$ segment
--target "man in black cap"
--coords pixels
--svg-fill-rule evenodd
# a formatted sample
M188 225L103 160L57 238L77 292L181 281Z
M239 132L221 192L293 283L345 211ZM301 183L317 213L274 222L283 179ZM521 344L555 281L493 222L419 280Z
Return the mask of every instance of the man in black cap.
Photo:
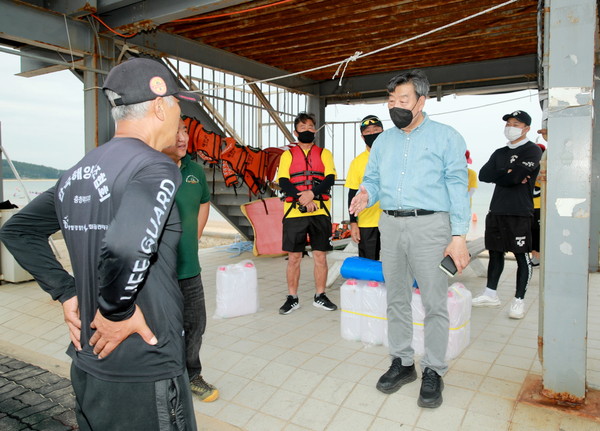
M532 268L529 254L532 244L533 193L535 181L540 168L539 164L542 153L539 147L527 139L527 133L530 129L531 118L526 112L518 110L501 117L506 123L504 132L508 141L505 147L496 150L480 171L479 176L480 181L494 183L495 187L486 221L485 238L485 245L489 252L489 259L487 287L481 295L473 299L472 306L477 307L499 307L501 303L496 291L504 266L504 253L511 251L517 260L516 291L509 312L509 317L513 319L522 319L526 313L524 299Z
M351 236L353 241L358 244L359 256L375 260L379 260L381 246L380 233L378 227L379 218L381 214L381 209L377 201L373 206L366 208L357 216L350 214ZM345 185L348 189L348 206L360 188L368 161L371 148L376 139L383 131L383 126L379 118L374 115L368 115L361 120L360 127L361 136L366 145L365 151L358 155L351 163L349 168Z
M0 238L17 260L55 300L61 301L72 343L66 352L72 357L71 380L75 392L77 421L81 430L195 430L196 426L190 389L185 368L183 328L183 299L176 277L176 253L182 226L173 199L181 180L177 166L161 151L175 142L180 116L178 99L195 100L195 95L180 93L173 77L164 65L154 60L135 58L117 66L109 73L103 88L112 106L112 114L116 124L116 135L107 143L91 151L61 177L55 186L39 196L6 223L0 232ZM71 258L74 276L69 275L55 258L48 244L48 236L61 229Z

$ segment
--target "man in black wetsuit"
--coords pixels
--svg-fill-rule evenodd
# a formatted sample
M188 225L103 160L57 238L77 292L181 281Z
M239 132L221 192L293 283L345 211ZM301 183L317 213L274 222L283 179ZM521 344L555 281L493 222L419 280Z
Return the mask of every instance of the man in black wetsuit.
M473 298L472 307L499 307L501 303L496 291L504 266L504 253L510 252L514 253L518 266L516 280L516 291L508 313L511 319L522 319L526 313L524 299L532 268L529 254L532 246L533 192L535 181L540 168L541 149L527 138L527 133L530 129L531 118L525 111L515 111L501 117L506 123L504 133L508 141L506 146L495 151L479 173L479 180L495 184L489 212L486 217L485 238L485 245L489 252L489 259L487 287L480 296Z
M192 94L179 93L175 81L165 66L155 60L135 58L111 69L104 86L116 124L116 135L107 143L93 150L61 177L55 186L39 196L6 223L0 233L0 238L22 266L28 270L53 299L61 301L72 342L67 352L72 358L71 379L76 396L78 424L81 430L196 430L191 394L185 369L183 327L183 298L177 282L176 270L177 246L181 232L179 215L173 203L181 178L178 168L161 150L174 143L181 113L177 99L195 99ZM48 244L48 236L61 229L71 258L74 276L69 275L55 258Z

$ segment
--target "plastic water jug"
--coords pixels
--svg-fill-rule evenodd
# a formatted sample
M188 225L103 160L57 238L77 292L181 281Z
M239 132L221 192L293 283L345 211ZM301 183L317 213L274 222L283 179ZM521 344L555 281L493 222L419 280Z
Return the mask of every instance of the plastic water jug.
M470 329L471 303L472 297L471 292L460 283L455 283L448 288L448 293L449 335L448 346L446 356L446 360L455 359L470 342ZM413 333L412 346L416 355L420 356L424 354L424 323L425 313L419 289L415 289L413 293L411 304L413 315Z
M467 347L470 341L470 322L471 316L472 296L471 292L460 283L454 283L449 289L448 296L449 326L450 324L447 358L451 359L456 357L461 353L463 349Z
M221 266L217 268L217 281L216 306L215 317L227 318L256 313L259 305L257 286L257 272L254 263L250 260L245 260L236 264Z
M377 281L369 281L364 288L362 298L363 319L361 323L361 341L368 344L383 344L387 331L387 296L385 284Z
M341 325L341 335L343 339L354 341L361 341L361 322L363 318L361 312L363 293L365 282L354 279L349 279L341 286L340 291L341 315L340 319Z

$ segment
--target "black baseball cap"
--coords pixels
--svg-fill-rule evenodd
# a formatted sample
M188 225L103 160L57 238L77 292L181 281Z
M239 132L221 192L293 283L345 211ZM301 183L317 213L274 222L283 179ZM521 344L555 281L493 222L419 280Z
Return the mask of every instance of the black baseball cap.
M514 118L530 127L532 121L531 117L524 111L523 111L518 110L511 113L504 115L502 118L503 121L507 121L510 118Z
M383 128L383 126L380 120L377 116L373 115L368 115L362 119L360 123L360 130L361 132L365 129L371 125L375 125Z
M180 90L175 79L165 65L158 61L147 58L132 58L112 68L109 73L103 86L103 90L107 89L117 93L120 97L114 99L114 105L116 106L136 104L155 99L157 97L173 96L181 100L193 102L201 100L198 94Z

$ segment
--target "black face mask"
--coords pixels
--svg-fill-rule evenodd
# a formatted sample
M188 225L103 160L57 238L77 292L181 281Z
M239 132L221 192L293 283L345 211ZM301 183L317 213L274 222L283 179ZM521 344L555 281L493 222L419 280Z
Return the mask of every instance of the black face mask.
M298 132L298 141L302 143L310 143L314 142L315 137L315 133L307 130L308 131Z
M389 109L391 119L395 126L402 129L408 126L413 120L413 115L412 110L416 106L416 102L411 110L395 107Z
M364 140L366 144L370 149L376 139L381 133L380 131L380 133L376 133L368 135L363 135Z

